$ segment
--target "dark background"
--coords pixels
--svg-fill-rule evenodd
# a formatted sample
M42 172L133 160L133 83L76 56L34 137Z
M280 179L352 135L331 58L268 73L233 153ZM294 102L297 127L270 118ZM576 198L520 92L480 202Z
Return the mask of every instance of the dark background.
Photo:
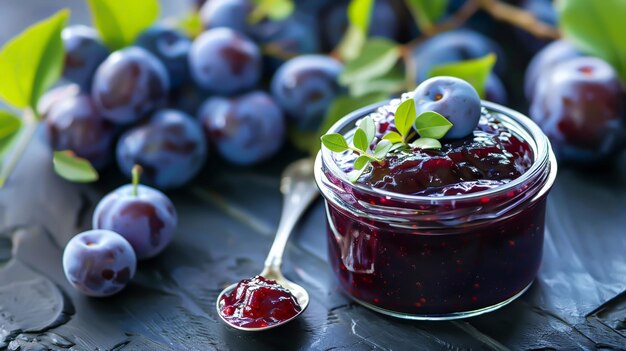
M259 272L280 216L279 173L296 155L282 153L271 162L255 168L234 168L212 162L191 187L171 194L181 218L175 242L158 258L140 264L137 276L125 291L109 299L85 298L70 287L63 276L61 263L62 247L75 234L90 227L92 209L103 194L124 182L115 170L104 173L98 185L73 185L58 178L51 169L49 152L40 136L31 146L5 188L0 191L0 349L149 350L332 350L535 349L626 349L626 162L622 156L611 168L581 170L562 167L548 203L544 260L537 281L522 298L494 313L465 320L449 322L408 322L379 315L354 304L341 294L327 264L323 207L319 200L306 215L286 251L285 274L309 290L312 303L302 317L287 326L259 334L245 334L229 328L220 322L213 303L222 287ZM30 25L64 7L72 8L71 23L90 23L84 1L0 0L0 44ZM163 13L174 15L184 13L185 1L162 1Z

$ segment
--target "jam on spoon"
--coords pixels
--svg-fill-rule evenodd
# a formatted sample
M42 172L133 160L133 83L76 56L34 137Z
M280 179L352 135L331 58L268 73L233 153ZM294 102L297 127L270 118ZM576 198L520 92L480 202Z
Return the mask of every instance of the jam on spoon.
M297 300L289 291L275 281L264 278L263 276L258 275L250 279L245 279L238 283L235 289L228 295L223 295L221 299L222 304L219 312L223 318L233 325L250 328L260 328L275 325L288 320L297 315L302 309Z

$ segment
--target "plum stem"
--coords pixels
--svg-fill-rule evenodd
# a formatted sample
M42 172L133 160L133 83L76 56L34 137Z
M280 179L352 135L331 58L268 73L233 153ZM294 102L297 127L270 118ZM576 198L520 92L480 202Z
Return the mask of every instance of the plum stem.
M18 138L15 145L10 148L8 160L6 162L0 169L0 189L3 187L32 140L39 124L35 112L30 109L26 109L23 116L24 120L24 127L19 133Z
M143 170L141 166L136 164L137 165L134 165L131 172L132 174L132 196L138 196L138 186L140 182L140 176Z

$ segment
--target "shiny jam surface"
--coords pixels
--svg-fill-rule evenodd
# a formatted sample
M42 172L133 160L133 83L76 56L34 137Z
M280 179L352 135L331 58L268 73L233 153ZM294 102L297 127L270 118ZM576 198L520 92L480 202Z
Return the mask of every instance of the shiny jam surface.
M460 140L442 140L442 149L430 150L413 149L408 152L398 150L387 156L384 163L373 163L369 171L365 172L359 180L361 184L397 193L418 195L439 196L458 195L486 190L500 186L518 177L531 167L533 161L530 146L507 128L495 117L484 111L478 126L472 135ZM379 139L388 131L396 131L393 121L393 114L389 113L375 117ZM355 156L351 151L335 156L336 163L345 171L352 171Z
M487 192L482 196L460 202L445 200L442 196L464 194L496 188L519 177L530 168L534 161L533 151L529 144L485 110L474 135L462 140L442 141L442 150L414 150L410 153L388 155L385 164L375 166L361 176L357 183L364 186L382 189L395 193L441 198L441 204L424 200L409 201L360 190L323 168L324 174L336 187L332 189L340 200L327 201L329 261L344 290L356 299L386 310L410 315L436 317L476 311L494 306L511 298L529 286L538 271L542 255L546 194L532 200L530 194L543 184L522 183L506 192ZM373 113L380 137L393 126L393 114ZM351 171L355 156L345 153L333 155L333 159L343 171ZM394 208L415 210L409 216L405 212L396 214L399 220L393 222ZM383 217L374 214L382 207L391 208ZM358 215L346 207L357 208Z
M290 319L301 311L301 307L298 303L296 298L286 289L273 280L269 280L261 276L255 276L254 278L241 280L230 295L224 295L222 298L223 304L220 310L221 316L231 324L236 326L250 328L260 328L274 325Z

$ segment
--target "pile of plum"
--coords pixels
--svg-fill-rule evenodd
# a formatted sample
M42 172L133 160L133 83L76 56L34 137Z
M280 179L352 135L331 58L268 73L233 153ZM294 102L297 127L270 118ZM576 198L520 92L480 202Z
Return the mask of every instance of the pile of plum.
M255 8L252 0L199 0L198 11L204 30L193 39L176 28L158 24L143 32L131 46L112 52L104 46L94 29L83 26L68 26L62 34L65 51L64 80L69 83L53 89L41 100L40 109L46 121L48 140L54 150L71 150L101 170L115 159L120 170L129 178L133 165L138 164L144 168L144 181L163 190L186 185L203 167L211 152L236 165L254 165L273 157L283 146L287 136L318 132L330 104L338 97L347 94L347 89L338 83L344 64L333 54L349 24L347 13L348 1L324 1L295 0L295 11L285 19L274 21L266 18L252 24L249 18ZM497 54L498 60L486 83L485 99L523 110L530 102L530 116L537 121L551 139L560 159L582 161L607 159L621 149L624 138L623 86L614 70L600 59L585 57L564 40L551 43L533 37L523 30L510 27L502 34L495 20L480 12L461 27L435 35L410 46L411 60L399 62L405 72L414 71L415 85L425 80L434 66ZM375 0L368 36L388 38L398 43L409 43L422 36L402 0ZM550 0L510 0L546 23L555 25L557 15ZM539 51L527 69L525 89L527 101L520 99L524 79L514 71L524 72L528 57ZM463 6L464 1L450 0L446 16L451 16Z
M46 121L48 140L54 150L72 150L76 155L88 159L97 170L107 167L113 158L113 147L119 169L129 177L134 164L143 166L145 182L162 189L180 187L194 177L203 167L211 145L225 160L238 165L251 165L268 159L280 149L286 137L287 124L301 131L318 129L329 103L341 92L337 79L343 64L329 56L318 55L317 38L307 26L312 13L295 13L285 21L275 22L267 20L255 25L249 25L246 18L253 6L248 0L210 0L202 7L201 15L206 30L193 40L176 29L157 24L140 35L133 45L110 53L94 29L84 26L70 26L63 30L62 37L66 53L63 78L72 84L58 87L47 93L39 106ZM268 48L273 43L283 54L309 53L287 60L263 55L261 44Z

